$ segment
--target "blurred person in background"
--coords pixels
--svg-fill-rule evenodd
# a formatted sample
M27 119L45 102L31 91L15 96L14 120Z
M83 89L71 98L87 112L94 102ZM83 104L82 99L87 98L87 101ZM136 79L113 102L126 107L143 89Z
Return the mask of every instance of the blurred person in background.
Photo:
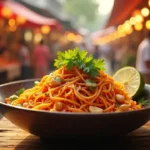
M114 68L114 72L121 68L123 66L123 62L124 58L126 55L127 48L123 45L119 43L117 43L115 47L115 57L114 55L115 61Z
M101 45L100 47L100 51L101 53L100 58L104 59L105 60L106 72L111 75L113 71L112 72L111 64L112 50L111 46L108 44L104 44L106 45Z
M49 73L49 62L51 57L50 50L47 45L45 45L43 40L43 38L33 51L33 58L34 68L35 74L35 78L40 78Z
M100 50L98 45L95 45L93 50L93 54L92 52L94 58L96 59L100 58Z
M30 66L31 68L30 57L30 53L28 48L24 40L20 40L18 43L18 48L19 52L18 55L19 53L19 58L21 65L21 79L26 79L30 78L30 73L31 69Z
M132 44L130 44L125 56L124 55L123 65L121 66L130 66L135 67L136 59L136 47Z
M136 64L136 68L140 71L144 78L145 82L146 83L150 84L150 30L147 35L144 39L140 44L138 48L137 55Z

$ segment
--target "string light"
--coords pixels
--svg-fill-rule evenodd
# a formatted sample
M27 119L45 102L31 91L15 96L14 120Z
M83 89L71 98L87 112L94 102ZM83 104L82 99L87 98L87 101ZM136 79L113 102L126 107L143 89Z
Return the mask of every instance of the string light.
M143 24L142 23L138 23L134 26L135 30L140 31L143 29Z
M148 8L144 7L141 11L141 14L145 17L147 17L149 14L150 13Z
M150 29L150 20L147 20L145 25L147 29Z
M143 21L143 17L141 15L137 15L136 14L135 19L137 23L141 23Z
M148 2L149 8L150 6L150 0Z
M131 25L135 25L136 24L136 20L135 17L131 17L129 21Z

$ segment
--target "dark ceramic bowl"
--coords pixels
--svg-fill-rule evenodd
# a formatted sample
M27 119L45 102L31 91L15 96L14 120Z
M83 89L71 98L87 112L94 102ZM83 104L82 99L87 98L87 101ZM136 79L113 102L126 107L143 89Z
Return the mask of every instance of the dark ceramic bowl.
M52 137L81 136L92 136L101 135L105 136L120 135L124 135L138 128L147 122L150 118L150 107L148 106L141 110L124 112L106 113L102 114L80 113L65 113L41 111L36 111L12 106L4 103L5 96L6 98L13 94L19 89L23 87L28 88L33 87L34 80L28 80L24 81L20 81L6 84L0 86L0 110L1 114L5 116L9 120L16 125L26 131L38 136L45 137ZM145 89L144 94L145 98L150 100L150 85L145 85Z

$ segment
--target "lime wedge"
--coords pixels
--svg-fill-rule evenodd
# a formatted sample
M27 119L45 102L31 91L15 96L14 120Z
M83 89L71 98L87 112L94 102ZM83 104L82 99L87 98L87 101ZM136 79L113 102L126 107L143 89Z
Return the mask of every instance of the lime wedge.
M140 74L138 70L137 70L133 67L124 67L120 69L113 75L113 79L118 82L122 83L124 86L126 91L128 92L129 96L134 98L135 99L143 92L144 88L144 81L142 75Z

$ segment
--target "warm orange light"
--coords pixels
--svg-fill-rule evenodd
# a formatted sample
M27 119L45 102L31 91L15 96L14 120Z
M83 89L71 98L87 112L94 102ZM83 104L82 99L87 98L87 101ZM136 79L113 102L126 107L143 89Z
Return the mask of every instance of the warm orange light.
M127 21L123 24L123 28L125 32L126 31L130 29L131 27L130 23Z
M135 25L136 24L136 20L135 17L131 17L129 21L131 25Z
M140 14L140 10L138 9L137 9L133 12L133 16L139 15Z
M150 29L150 20L147 20L145 25L147 29Z
M23 24L27 21L26 20L25 18L21 16L17 16L16 20L18 24Z
M15 20L13 19L9 19L8 23L10 27L11 26L14 26L15 24Z
M8 8L4 7L3 9L2 7L2 16L7 17L5 18L10 18L12 14L12 11Z
M150 6L150 0L148 2L149 8Z
M140 15L136 15L135 18L136 22L139 23L140 23L144 20L142 16Z
M76 37L73 33L68 33L67 36L67 40L70 41L74 41Z
M29 42L32 40L32 32L30 31L26 31L24 35L24 39Z
M142 23L138 23L134 26L135 30L140 31L143 29L143 24Z
M34 41L35 43L39 43L42 39L42 34L40 33L36 33L34 37Z
M81 43L83 40L82 36L80 35L76 35L75 40L76 43Z
M127 30L126 31L127 34L131 34L133 32L133 28L132 27Z
M124 33L123 31L121 34L120 32L120 37L125 37L126 35L125 31Z
M50 27L46 25L45 25L41 27L41 32L44 34L48 34L50 31Z
M119 33L124 32L124 28L123 25L119 25L117 28L117 29Z
M9 31L14 32L18 29L17 28L16 26L9 26Z
M141 14L145 17L147 17L149 14L150 13L148 8L144 7L141 11Z

